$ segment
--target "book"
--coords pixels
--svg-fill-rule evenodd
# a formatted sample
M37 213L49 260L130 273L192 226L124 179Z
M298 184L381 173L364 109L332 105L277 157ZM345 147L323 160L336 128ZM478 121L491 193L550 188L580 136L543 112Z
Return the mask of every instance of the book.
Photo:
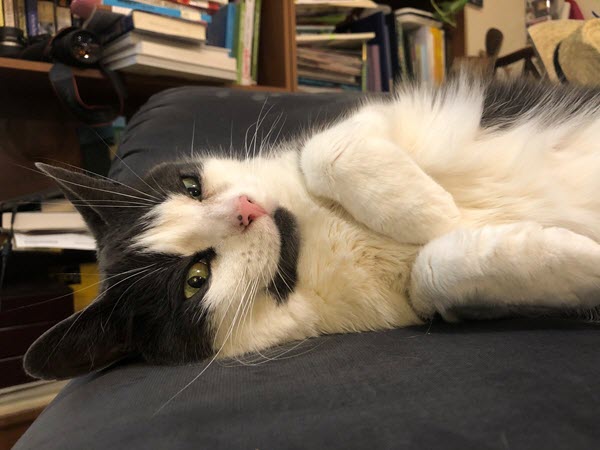
M0 421L5 418L30 411L42 409L49 404L70 380L56 381L50 381L30 380L30 382L17 385L10 385L0 389Z
M76 209L70 201L65 198L57 198L48 200L40 202L40 211L44 213L59 212L76 212Z
M241 73L239 74L238 81L240 85L250 85L254 83L251 76L252 54L254 30L256 0L246 0L244 3L243 12L243 16L240 17L241 26L240 37L240 52L238 56L241 60Z
M38 12L38 16L39 30L40 34L46 34L55 35L57 30L55 15L55 5L53 1L45 0L38 0L37 7Z
M442 28L442 23L435 19L434 15L430 12L414 8L402 8L394 11L396 18L396 23L403 25L405 31L413 30L422 26L433 26L438 28Z
M49 272L52 279L65 285L72 290L72 309L76 312L82 310L95 300L99 293L101 283L99 270L97 262L82 262L77 264L70 264L50 267Z
M112 70L121 70L125 72L137 74L157 76L175 76L186 79L195 80L200 79L210 81L235 81L237 78L235 70L232 72L201 65L191 64L181 61L175 61L155 56L147 55L139 55L135 55L127 56L107 64L107 67Z
M357 81L355 76L342 74L334 72L329 72L327 71L310 69L302 67L298 67L298 76L302 78L307 79L317 80L349 85L359 85Z
M55 10L56 25L57 31L67 28L72 26L72 19L70 9L69 7L60 5L56 5Z
M260 22L261 14L262 0L255 0L256 2L255 6L254 23L254 31L252 47L251 66L251 79L254 84L258 81L258 55L259 51L260 29Z
M91 235L84 233L52 233L36 234L15 232L13 239L13 250L18 251L23 251L39 249L61 249L88 250L92 251L96 250L96 244L94 239Z
M129 72L164 76L169 75L176 75L184 78L223 81L234 81L237 76L235 59L230 57L227 49L205 45L191 48L183 45L174 45L154 36L146 35L134 31L126 34L106 47L106 55L103 61L110 70L123 70Z
M3 8L4 26L11 27L16 27L18 23L17 13L14 7L14 4L12 0L3 0L2 6Z
M386 25L386 21L383 12L378 12L359 20L338 26L337 30L342 32L363 33L370 32L375 37L369 42L370 44L377 43L380 53L379 57L381 70L381 80L382 90L386 92L391 91L393 86L393 78L391 58L391 53L389 33Z
M232 3L225 6L212 16L212 23L207 27L206 34L206 43L210 45L227 48L232 51L235 19L235 12L236 4Z
M377 8L377 4L373 1L369 0L295 0L295 4L297 12L313 12L334 11L346 9L362 8L371 9Z
M119 12L127 14L132 10L136 10L150 12L161 15L166 16L181 18L192 21L208 23L211 21L210 16L199 11L196 13L188 13L174 7L157 6L153 4L143 3L139 1L127 0L101 0L103 5L110 6L123 9L112 10L115 12Z
M99 36L104 45L132 31L197 43L203 43L206 39L206 25L202 22L194 22L133 9L128 15L119 14L101 7L95 9L92 14L86 21L82 27L93 32Z
M178 61L196 65L210 67L221 70L235 72L235 59L230 57L227 49L214 46L165 40L152 35L140 33L134 30L129 32L106 46L104 51L103 62L108 64L126 57L137 55L146 55L173 61Z
M15 232L20 232L59 231L86 231L88 228L79 212L28 212L16 212L12 226ZM12 212L4 212L2 215L1 229L8 230L11 228Z
M172 1L168 0L129 0L131 1L161 8L172 9L178 10L181 13L180 18L195 21L204 21L207 23L211 23L212 17L206 10Z
M17 27L23 31L25 37L27 37L27 18L25 4L25 0L14 0L14 5L13 7L15 11ZM9 1L11 0L6 0Z
M321 34L296 34L296 43L300 45L309 44L320 46L343 48L346 47L360 47L364 41L369 41L375 37L375 33L369 32L364 33L343 33Z
M382 92L381 74L380 55L380 51L377 44L368 45L368 59L369 63L368 68L368 73L369 91L376 92Z
M234 49L234 56L236 60L237 64L236 63L237 75L236 80L238 84L242 84L243 60L243 45L245 21L246 2L240 2L237 9L236 14L236 38L235 36L236 43Z
M335 29L335 25L296 25L296 34L309 34L330 33L328 34L334 33Z
M39 35L39 27L37 5L37 0L25 0L25 7L27 19L26 18L27 26L27 32L30 37Z

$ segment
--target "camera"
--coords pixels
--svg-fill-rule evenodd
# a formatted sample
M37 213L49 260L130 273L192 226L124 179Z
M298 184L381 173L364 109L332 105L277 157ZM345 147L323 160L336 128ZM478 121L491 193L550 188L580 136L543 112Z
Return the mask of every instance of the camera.
M96 66L99 62L102 56L102 48L99 38L94 34L89 31L74 27L68 27L60 31L56 36L52 37L48 35L39 35L31 38L28 46L18 55L21 59L52 62L60 62L69 66L84 67Z

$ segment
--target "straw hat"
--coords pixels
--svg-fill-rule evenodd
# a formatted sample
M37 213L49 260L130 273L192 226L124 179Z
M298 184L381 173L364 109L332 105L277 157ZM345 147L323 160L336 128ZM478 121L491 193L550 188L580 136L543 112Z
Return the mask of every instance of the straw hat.
M543 22L529 27L528 31L536 51L540 58L551 80L587 85L600 86L600 18L585 21L577 20L563 20Z

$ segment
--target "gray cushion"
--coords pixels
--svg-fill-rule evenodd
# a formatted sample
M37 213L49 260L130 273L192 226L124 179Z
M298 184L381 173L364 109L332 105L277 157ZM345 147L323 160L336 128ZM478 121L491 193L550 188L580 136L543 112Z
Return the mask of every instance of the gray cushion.
M187 386L206 366L208 362L176 367L156 367L132 359L102 372L72 381L16 445L16 449L71 449L326 448L561 449L596 449L600 442L598 381L600 377L600 327L579 321L542 319L477 322L453 325L436 322L426 326L384 332L328 336L264 353L270 360L259 355L236 361L215 362L196 380ZM259 112L269 112L261 128L264 136L281 115L269 140L291 138L313 124L327 122L357 103L361 96L281 94L268 97L264 94L209 88L180 88L156 95L131 121L118 154L127 162L115 161L110 175L124 181L134 177L132 169L141 174L157 162L189 154L194 120L195 124L194 150L220 146L229 152L230 142L240 152L248 128L250 141Z

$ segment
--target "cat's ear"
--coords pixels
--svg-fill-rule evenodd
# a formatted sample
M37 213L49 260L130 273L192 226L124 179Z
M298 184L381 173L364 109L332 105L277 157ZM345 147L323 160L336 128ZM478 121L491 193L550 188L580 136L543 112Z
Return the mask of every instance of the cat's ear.
M102 298L94 302L85 309L74 314L56 325L44 333L30 346L24 358L23 365L26 372L32 377L49 380L54 379L66 379L96 371L106 367L128 355L131 350L129 344L128 325L123 317L116 317L118 313L113 314L114 303L108 298Z
M134 189L111 180L97 176L91 176L81 172L69 170L41 163L35 163L38 169L54 179L58 184L67 199L71 201L83 217L89 228L96 237L103 235L110 223L125 206L152 205L151 198L147 198Z

